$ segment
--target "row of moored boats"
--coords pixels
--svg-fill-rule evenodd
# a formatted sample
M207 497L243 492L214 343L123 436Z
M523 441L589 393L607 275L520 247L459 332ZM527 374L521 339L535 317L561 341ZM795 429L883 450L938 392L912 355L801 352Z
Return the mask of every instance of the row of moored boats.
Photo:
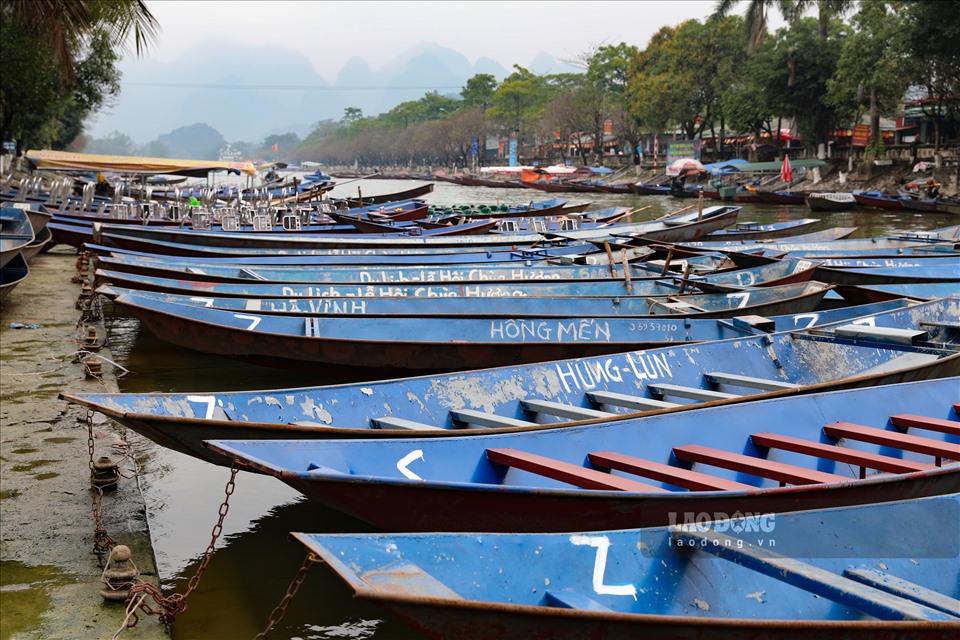
M960 634L960 345L960 249L957 226L889 237L851 239L854 229L809 230L817 221L777 226L738 221L739 205L696 206L648 223L620 220L553 231L534 227L441 234L399 223L443 217L483 218L453 205L367 233L328 214L386 220L424 204L415 198L383 201L373 210L329 201L273 204L243 212L238 202L140 220L87 206L53 217L54 240L89 252L101 302L138 318L142 328L178 346L259 364L309 371L336 371L342 384L258 391L147 393L61 393L65 400L101 413L161 444L214 464L275 476L310 498L393 533L293 535L362 597L384 606L432 637L510 638L761 637L900 637Z

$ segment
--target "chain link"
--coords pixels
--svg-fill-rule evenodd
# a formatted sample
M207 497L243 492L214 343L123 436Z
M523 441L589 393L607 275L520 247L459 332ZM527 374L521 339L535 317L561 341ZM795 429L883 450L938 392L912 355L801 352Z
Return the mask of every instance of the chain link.
M172 624L177 616L187 610L187 597L196 589L200 579L206 569L214 551L216 543L222 533L224 520L229 510L229 500L235 490L235 480L237 473L246 466L242 463L235 460L231 467L231 474L225 488L225 498L218 511L218 520L212 530L210 543L204 553L196 572L191 578L185 593L176 593L166 596L155 586L149 583L141 582L131 587L127 598L128 610L126 629L137 625L140 617L129 608L135 599L139 596L138 608L147 615L157 615L161 623ZM149 597L161 608L154 609L144 601Z
M97 555L99 564L101 568L105 566L105 559L116 544L114 540L109 536L103 525L103 489L94 483L95 470L94 457L95 451L93 423L94 410L88 409L86 415L86 420L88 432L88 449L89 459L88 463L90 474L89 478L94 524L94 542L93 551Z
M278 605L271 613L267 626L264 631L255 636L255 640L266 640L267 636L285 616L287 608L298 591L304 580L308 571L314 563L323 561L315 553L309 552L289 585L285 594Z

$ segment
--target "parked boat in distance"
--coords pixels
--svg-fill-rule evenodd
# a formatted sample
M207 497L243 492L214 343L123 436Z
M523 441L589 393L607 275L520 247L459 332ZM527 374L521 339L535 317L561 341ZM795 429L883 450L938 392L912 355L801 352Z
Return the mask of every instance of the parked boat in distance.
M813 193L806 196L805 201L808 208L812 211L819 212L846 211L854 209L857 205L857 201L851 193Z

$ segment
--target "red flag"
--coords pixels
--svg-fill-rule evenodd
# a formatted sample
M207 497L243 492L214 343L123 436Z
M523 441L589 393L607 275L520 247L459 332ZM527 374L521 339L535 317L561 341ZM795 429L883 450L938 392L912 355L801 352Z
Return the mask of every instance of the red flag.
M790 163L788 154L785 153L783 163L781 168L780 177L781 181L788 183L792 182L792 168Z

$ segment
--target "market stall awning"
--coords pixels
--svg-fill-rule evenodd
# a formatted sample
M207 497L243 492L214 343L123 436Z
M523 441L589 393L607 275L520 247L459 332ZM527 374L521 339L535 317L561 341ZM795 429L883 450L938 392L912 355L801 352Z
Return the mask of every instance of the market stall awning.
M50 150L28 150L25 156L30 163L40 169L85 171L146 174L170 174L195 177L204 177L211 171L227 171L255 176L257 170L251 162L234 162L199 160L188 160L161 158L76 153Z

